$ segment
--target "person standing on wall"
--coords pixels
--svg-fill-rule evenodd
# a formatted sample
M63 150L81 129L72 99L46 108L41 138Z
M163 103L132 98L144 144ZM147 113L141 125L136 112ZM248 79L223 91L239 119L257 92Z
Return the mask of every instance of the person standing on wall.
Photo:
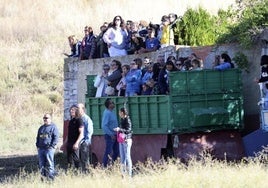
M44 124L40 126L37 133L36 142L36 146L38 150L39 166L41 173L42 177L46 177L50 180L54 180L55 173L54 164L54 157L55 151L59 138L59 132L57 127L53 122L52 124L51 115L47 113L43 115L43 118Z
M84 125L84 136L81 142L80 143L80 158L82 170L84 172L88 172L90 163L91 146L91 138L93 134L93 123L91 119L85 112L85 108L84 104L80 103L79 102L78 107L79 111L81 115L82 120Z
M85 26L84 30L85 34L84 38L82 40L80 48L80 60L84 60L91 59L95 58L96 54L96 38L94 34L93 35L93 31L92 27L88 26Z
M174 44L177 45L179 44L179 37L178 33L175 32L176 30L177 25L179 21L177 14L173 13L171 13L167 16L169 17L170 25L170 30L173 30L169 32L173 32L174 36ZM171 37L171 34L170 35Z
M123 133L124 135L124 141L120 143L119 142L119 147L121 166L121 170L123 177L127 171L130 178L132 175L132 162L131 155L132 137L132 124L126 108L125 109L124 107L119 110L119 115L121 119L120 127L113 129L119 133Z
M84 136L84 125L77 105L73 105L72 107L71 105L70 112L71 120L69 121L68 130L68 134L63 143L63 144L60 149L63 150L64 150L65 147L67 150L67 159L69 167L75 167L77 170L80 166L79 147L79 145Z
M103 166L107 168L109 156L112 156L112 162L113 162L117 159L119 152L118 143L116 137L116 131L114 131L114 128L116 128L118 124L117 116L113 110L115 106L114 102L109 98L107 98L105 102L105 106L106 108L103 113L102 122L102 129L104 133L105 143L106 143L105 152L103 158Z
M127 50L126 52L127 46L127 41L128 33L125 27L125 25L124 21L121 16L117 15L119 16L115 16L112 23L112 26L109 28L107 30L104 34L103 37L104 42L106 42L108 47L109 56L112 57L119 56L123 56L127 55Z

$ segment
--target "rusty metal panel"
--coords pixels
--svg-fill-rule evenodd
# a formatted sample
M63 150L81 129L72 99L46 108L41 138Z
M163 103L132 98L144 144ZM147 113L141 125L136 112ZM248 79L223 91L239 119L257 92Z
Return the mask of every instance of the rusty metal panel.
M154 161L157 161L161 159L161 148L165 148L166 147L167 135L133 135L133 142L132 146L131 151L132 160L134 164L138 162L138 161L143 162L150 158ZM94 135L92 138L92 147L91 145L92 151L96 154L99 163L102 163L102 159L104 154L105 148L105 143L104 136L98 135Z
M202 153L206 152L210 154L214 157L218 159L234 160L238 160L245 156L244 152L244 148L242 138L239 131L229 131L218 131L207 133L195 133L178 135L179 139L179 143L177 148L173 148L175 157L179 158L184 161L189 160L192 156L199 157ZM175 139L175 134L174 137Z

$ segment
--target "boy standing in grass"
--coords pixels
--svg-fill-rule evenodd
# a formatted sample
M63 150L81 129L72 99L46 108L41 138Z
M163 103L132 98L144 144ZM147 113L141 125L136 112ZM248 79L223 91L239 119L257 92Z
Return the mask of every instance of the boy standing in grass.
M42 176L46 177L51 180L54 180L55 173L54 164L54 155L55 151L59 138L59 132L57 126L53 123L52 123L50 114L46 113L43 117L44 124L38 129L38 131L36 139L36 146L38 150L39 166L41 173Z

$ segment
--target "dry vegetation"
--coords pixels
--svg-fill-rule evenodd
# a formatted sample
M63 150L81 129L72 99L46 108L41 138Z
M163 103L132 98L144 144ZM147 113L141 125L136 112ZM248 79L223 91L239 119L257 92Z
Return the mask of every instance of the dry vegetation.
M2 0L0 6L0 23L1 27L0 44L0 70L2 70L0 76L0 129L1 133L0 142L0 155L35 153L35 137L38 126L42 123L42 115L46 112L52 112L57 125L62 129L63 105L63 57L62 52L68 52L70 51L67 41L67 36L74 34L81 38L83 34L83 27L90 24L94 29L95 33L98 34L100 25L105 21L111 21L114 16L118 14L123 16L126 19L152 21L158 23L162 15L173 11L181 16L189 5L187 0L178 2L169 0L164 3L162 1L156 2L152 0L144 1L140 0L136 1L115 1L111 3L107 0L80 0L82 1L70 0L66 1L62 0L46 0L42 1L30 0ZM215 11L215 7L227 6L232 0L222 3L209 3L209 5L214 6L213 11ZM199 2L207 5L210 0L204 0ZM160 11L154 11L159 8Z
M120 166L117 162L113 167L108 169L103 169L100 167L92 168L90 174L86 175L75 172L71 170L66 171L58 166L59 174L54 182L41 182L38 171L27 172L24 168L16 177L6 178L2 183L2 187L51 187L62 187L66 188L70 187L87 187L91 186L98 187L143 187L147 188L152 187L170 188L185 187L195 188L199 187L210 188L247 188L255 187L262 188L267 187L267 167L263 160L263 157L259 156L258 158L244 160L240 163L229 163L225 161L220 161L214 160L209 156L205 156L201 162L194 159L190 160L187 165L178 160L160 161L159 163L155 163L150 160L143 164L141 163L136 165L134 171L134 176L131 178L126 176L123 180L120 173Z
M69 52L67 41L67 35L75 34L82 38L82 28L86 25L91 24L97 34L98 28L104 21L109 21L115 15L119 14L128 19L138 20L142 19L156 21L165 13L174 12L179 13L186 8L186 1L180 5L175 5L173 0L165 1L169 8L164 7L162 3L153 3L152 9L152 1L141 1L146 10L137 11L137 1L118 1L111 3L107 0L83 0L79 1L73 0L66 1L62 0L46 0L42 1L36 0L1 0L0 9L0 24L1 28L0 43L0 67L1 71L0 80L0 156L15 155L35 154L35 138L37 129L42 122L41 116L46 112L52 112L57 125L62 129L63 105L63 57L62 52ZM1 187L87 187L91 185L95 187L222 187L267 187L267 179L266 154L263 160L250 160L245 163L237 164L215 161L209 158L202 162L193 160L186 166L178 161L157 164L149 162L144 165L136 166L136 175L132 178L121 179L118 163L110 172L100 168L92 169L92 174L87 176L80 175L76 176L71 172L65 173L64 168L59 168L60 174L54 183L41 183L35 157L32 171L21 168L23 160L16 166L12 157L11 165L15 165L12 169L21 171L18 176L5 179ZM163 11L156 14L155 8L158 4ZM7 163L7 160L2 158L1 163ZM5 167L0 166L0 172L4 171Z

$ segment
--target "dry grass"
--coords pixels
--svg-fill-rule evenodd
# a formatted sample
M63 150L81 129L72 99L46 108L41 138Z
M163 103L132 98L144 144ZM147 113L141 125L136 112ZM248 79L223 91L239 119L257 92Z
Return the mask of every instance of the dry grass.
M178 160L162 161L158 163L148 161L144 164L141 163L136 165L134 171L134 175L132 178L128 177L122 178L120 171L119 163L116 163L111 169L103 169L99 167L92 169L90 174L88 175L81 174L74 171L65 171L61 168L59 175L54 182L41 182L38 172L27 173L23 169L18 176L6 179L4 184L1 185L4 187L51 187L87 187L91 186L98 187L134 187L154 187L169 188L186 187L195 188L199 187L210 188L237 188L266 187L267 168L266 164L257 157L252 160L246 159L240 163L228 163L224 161L213 160L211 157L207 156L201 162L194 159L191 160L187 166Z
M62 52L70 52L67 40L67 36L75 34L81 39L83 35L83 27L90 24L98 35L100 25L105 21L110 22L115 15L122 15L126 20L131 19L135 21L143 20L158 23L162 15L172 12L182 15L189 5L187 0L177 2L170 0L164 2L151 0L145 1L140 0L134 1L114 1L111 3L107 0L83 0L79 1L73 0L46 0L42 1L30 0L2 0L0 6L0 24L1 28L0 43L0 68L1 72L0 77L0 109L1 115L0 119L1 135L2 143L6 143L0 145L0 154L3 155L24 153L26 145L33 149L35 135L38 128L41 123L40 119L45 112L52 112L56 123L62 130L63 108L63 57ZM234 0L225 1L224 3L211 4L209 0L202 0L200 5L212 5L215 7L209 9L214 11L220 7L226 6ZM198 2L193 2L193 7L198 6Z
M151 0L145 1L140 0L134 1L115 1L111 4L109 0L83 0L79 1L73 0L46 0L42 1L30 0L2 0L0 6L0 24L1 28L0 43L0 68L1 72L0 77L0 155L22 155L36 153L34 144L36 132L42 121L41 116L46 112L53 112L54 119L62 134L63 102L63 57L62 52L69 52L67 41L67 35L75 34L81 38L83 34L82 29L85 25L92 25L96 34L98 33L99 27L104 21L110 21L117 14L122 15L125 19L153 21L158 22L163 14L174 12L181 16L186 9L188 0L182 1L155 1ZM93 186L98 187L200 187L233 187L267 187L267 152L254 159L237 164L215 161L210 157L201 162L193 160L187 166L177 161L156 163L150 162L136 166L136 173L134 177L122 179L120 173L118 164L110 170L104 170L100 168L92 169L92 174L87 176L75 175L71 172L65 173L64 169L60 169L60 176L52 183L41 183L39 173L35 171L31 172L21 169L21 173L17 177L7 178L1 187L85 187ZM232 1L215 1L205 0L196 2L202 2L202 5L215 5L222 7Z

